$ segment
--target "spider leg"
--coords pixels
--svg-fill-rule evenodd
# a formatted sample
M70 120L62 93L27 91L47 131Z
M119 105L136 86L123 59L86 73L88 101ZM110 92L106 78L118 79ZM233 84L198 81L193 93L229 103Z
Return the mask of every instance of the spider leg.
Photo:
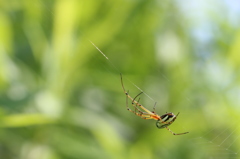
M133 105L135 107L135 111L131 110L128 105L128 96L126 96L126 104L127 110L135 114L136 115L142 117L140 118L145 118L147 117L143 117L147 115L148 118L150 116L146 114L149 114L144 112L143 112L138 108L134 105L134 102ZM129 92L128 90L127 95ZM138 102L140 99L139 97ZM137 109L138 112L136 112Z
M147 114L142 114L141 118L144 119L148 120L149 119L154 119L151 115Z
M172 131L167 127L165 127L166 129L174 135L181 135L189 133L190 132L177 133L175 133ZM178 112L178 113L173 119L171 122L168 122L169 125L173 123L176 119L180 112Z
M144 92L140 92L138 95L133 98L132 104L135 108L135 113L137 109L139 113L142 114L142 118L145 119L153 119L158 120L159 118L157 114L157 118L155 115L156 115L154 111L151 112L155 114L153 115L153 116L148 113L144 112L143 112L137 107L140 100L140 97L135 104L134 106L134 101L136 101L136 98L142 94ZM156 103L155 104L156 106Z
M148 120L149 119L154 119L150 117L142 117L140 118Z
M167 127L165 127L166 129L174 135L181 135L189 133L190 132L179 133L175 133L172 131Z
M150 114L155 114L153 113L144 107L136 101L134 101L135 104L145 111ZM128 98L132 99L130 96Z
M132 104L135 108L136 109L134 110L139 109L137 110L141 112L139 108L137 108L137 104L134 105L134 103L135 99L143 92L140 93L136 96L133 98L132 103ZM140 97L137 102L138 104L140 100Z
M126 105L128 111L130 109L128 105L128 97L126 95ZM127 93L128 95L129 90Z
M145 119L149 119L147 118L152 119L154 118L149 117L151 116L144 113L146 112L139 112L139 113L130 109L129 107L127 110L142 118Z
M155 109L157 102L155 102L152 113L156 114L155 113Z
M144 92L141 92L135 96L132 101L132 104L134 104L136 98L142 94ZM136 102L139 103L140 97L139 100Z
M150 114L154 114L153 113L144 107L131 97L128 93L128 91L127 93L124 87L122 78L122 74L120 74L122 87L126 96L138 106L146 112ZM140 94L136 96L138 96L142 93L138 93Z
M180 112L178 112L178 114L174 117L172 121L168 122L169 124L169 125L173 123L176 119Z
M153 115L145 112L143 112L137 107L139 103L140 99L140 97L136 102L136 98L142 94L144 92L140 92L138 95L133 98L132 104L135 108L135 113L137 109L140 115L141 113L141 118L144 119L153 119L158 120L159 118L158 114L157 116L154 112L151 113L154 113ZM135 101L135 106L134 104Z
M149 114L145 112L142 112L137 106L137 104L134 105L134 103L135 99L143 92L140 93L133 99L132 104L135 109L134 112L135 114L137 110L139 113L140 114ZM140 100L140 97L137 102L138 104ZM126 101L127 99L128 100L128 95L127 97ZM128 92L127 92L128 94L130 93ZM128 108L129 108L129 107L128 106ZM128 101L127 101L127 102L128 102Z
M139 113L144 114L149 114L144 112L143 112L137 107L140 100L140 97L136 102L136 98L142 94L144 92L141 92L133 98L132 102L132 106L135 107L135 113L137 109ZM134 104L135 102L135 106Z
M143 119L153 119L155 118L151 117L151 115L145 112L143 112L138 108L136 102L134 106L134 102L131 104L135 107L135 111L131 110L128 106L128 97L126 97L127 109L129 111L133 113L138 116L139 116ZM141 101L140 100L140 98L139 98L137 102Z
M177 118L177 116L178 116L180 112L179 111L175 118Z
M131 104L135 107L135 111L136 113L136 109L139 113L143 114L147 114L146 113L141 111L137 106L137 104L134 105L136 106L133 105L134 103ZM140 99L140 97L137 102L139 103Z
M137 108L137 103L136 105L135 103L135 110L138 109L139 112L141 110ZM140 97L137 102L139 103L140 99Z
M126 96L126 104L127 110L135 114L136 114L135 111L133 111L129 108L128 103L128 96ZM129 90L128 92L125 94L128 94Z
M147 114L149 113L143 112L138 108L136 103L135 102L135 107L133 102L132 104L135 108L135 115L137 110L139 113L138 114L142 116L139 116L143 119L153 119L155 118L151 117L151 115ZM139 103L140 99L140 97L137 102Z

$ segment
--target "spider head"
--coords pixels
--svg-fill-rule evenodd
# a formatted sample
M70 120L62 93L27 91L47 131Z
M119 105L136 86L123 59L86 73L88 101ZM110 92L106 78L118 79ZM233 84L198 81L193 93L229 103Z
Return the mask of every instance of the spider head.
M160 129L164 128L168 126L174 122L177 116L176 117L173 113L169 112L171 113L167 113L159 117L162 119L160 119L156 122L156 126Z

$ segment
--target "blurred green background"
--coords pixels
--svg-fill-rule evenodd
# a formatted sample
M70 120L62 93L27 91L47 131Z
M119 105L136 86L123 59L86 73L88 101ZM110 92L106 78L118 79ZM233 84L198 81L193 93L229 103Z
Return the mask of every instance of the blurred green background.
M0 136L0 159L7 159L123 159L209 159L219 158L226 159L239 158L240 135L239 119L240 87L240 4L237 0L229 1L205 0L201 1L179 0L42 0L2 0L0 4L0 118L1 125ZM141 89L147 94L141 96L141 103L150 110L157 101L156 111L160 116L166 112L181 113L170 129L177 133L189 131L186 135L174 136L165 129L157 129L154 120L144 120L130 112L126 110L126 98L121 87L120 78L122 72L125 87L133 98L140 92L135 85ZM108 56L108 60L89 42L91 41Z

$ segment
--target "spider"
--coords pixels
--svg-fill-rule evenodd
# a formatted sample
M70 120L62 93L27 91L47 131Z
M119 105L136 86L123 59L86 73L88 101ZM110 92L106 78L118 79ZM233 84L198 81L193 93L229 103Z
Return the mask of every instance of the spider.
M175 115L171 112L164 114L160 116L159 115L155 113L156 101L153 108L153 111L150 111L144 107L139 103L140 99L139 97L137 101L136 99L144 92L141 92L138 94L133 98L128 94L130 93L126 91L123 84L122 74L120 74L122 87L124 92L126 96L126 104L127 110L133 113L138 116L139 116L143 119L152 119L157 120L156 125L159 129L161 129L165 128L174 135L181 135L189 133L190 132L179 133L175 133L168 128L168 126L172 124L176 119L179 114ZM134 111L129 108L128 103L128 98L132 101L132 105L135 109ZM146 112L143 112L144 111Z

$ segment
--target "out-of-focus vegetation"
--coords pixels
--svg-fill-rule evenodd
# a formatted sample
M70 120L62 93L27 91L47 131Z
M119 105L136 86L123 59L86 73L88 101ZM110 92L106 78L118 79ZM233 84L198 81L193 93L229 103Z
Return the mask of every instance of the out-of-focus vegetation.
M133 159L137 158L146 159L155 158L170 159L237 158L240 144L239 110L240 78L240 43L239 16L240 4L236 1L213 1L147 0L36 0L6 0L0 2L0 125L0 159L83 159L96 158ZM123 73L124 85L133 97L140 92L134 84L141 88L149 97L141 95L141 103L151 111L156 100L156 112L161 115L167 112L181 112L177 120L170 126L171 130L177 133L191 131L187 135L174 136L165 129L161 130L157 129L153 120L144 120L126 110L126 98L121 87L119 72ZM90 40L104 52L110 60L103 57L89 41Z

